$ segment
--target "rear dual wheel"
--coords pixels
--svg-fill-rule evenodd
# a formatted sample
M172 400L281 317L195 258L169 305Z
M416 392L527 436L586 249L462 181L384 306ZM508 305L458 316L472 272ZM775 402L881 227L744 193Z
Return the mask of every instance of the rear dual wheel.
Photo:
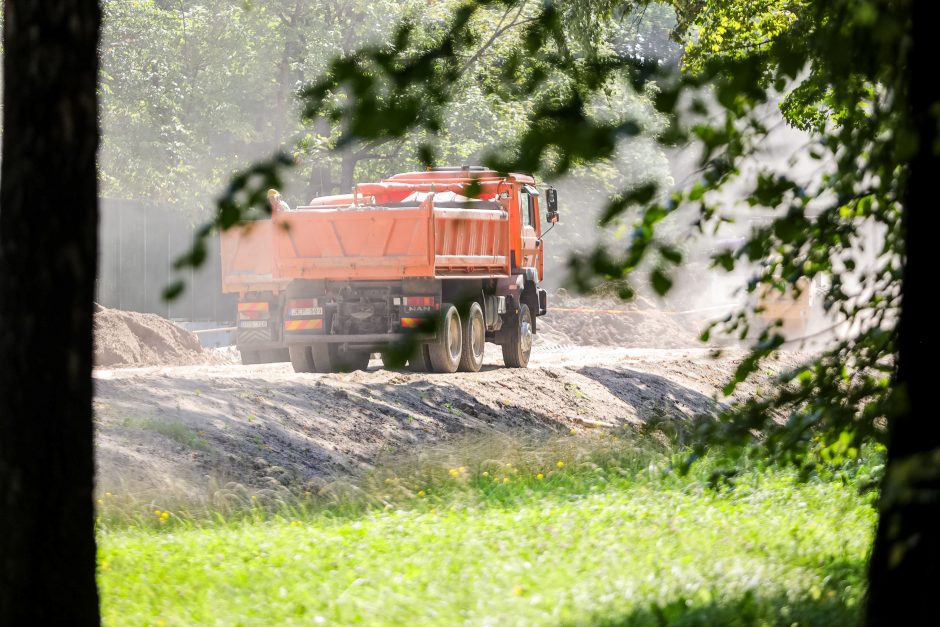
M289 349L283 348L278 349L246 350L240 350L241 359L241 363L245 365L258 364L275 363L291 361L289 354Z
M313 359L311 347L307 346L292 345L288 348L291 363L293 368L296 373L305 373L318 372Z
M463 332L460 316L456 308L451 304L442 304L441 309L442 313L439 321L438 340L428 345L428 355L433 371L437 373L455 373L460 365L463 348Z
M432 369L429 353L429 344L418 344L414 347L414 351L408 360L408 370L414 372L430 372Z
M483 311L479 303L473 301L463 321L462 328L462 352L459 364L459 370L465 372L477 372L482 368L484 354L486 326Z
M351 372L355 370L367 370L371 354L364 351L340 351L337 344L316 344L312 346L293 346L289 347L291 362L295 372L302 373L316 372L320 373L343 372Z
M312 347L312 354L317 372L352 372L356 370L367 370L372 353L364 351L341 351L338 344L317 344Z

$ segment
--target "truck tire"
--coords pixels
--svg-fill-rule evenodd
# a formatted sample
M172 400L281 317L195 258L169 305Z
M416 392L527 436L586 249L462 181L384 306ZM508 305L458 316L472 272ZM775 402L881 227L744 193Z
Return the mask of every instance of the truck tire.
M358 370L367 371L371 357L371 352L355 351L348 351L337 355L333 362L337 372L352 372Z
M339 352L339 346L335 344L317 344L312 347L312 357L316 372L323 373L351 372L357 370L366 370L371 356L370 352L356 351Z
M430 372L432 367L430 361L428 344L419 344L416 345L414 354L408 359L408 370L414 372Z
M462 340L463 348L459 364L459 370L463 372L477 372L482 368L485 344L486 324L482 309L479 303L473 301L463 321L462 330Z
M512 368L526 368L531 354L532 344L532 318L530 308L525 304L521 304L518 315L509 320L508 338L502 345L502 352L505 365Z
M312 360L314 367L314 372L323 373L328 373L333 372L333 366L331 356L330 345L324 344L317 344L309 348L311 349Z
M239 350L242 365L251 365L261 363L260 358L259 351L243 350Z
M395 371L400 371L405 366L388 352L383 351L380 356L384 370Z
M307 373L316 372L314 361L311 351L311 346L290 346L288 349L291 363L296 373Z
M440 322L438 330L438 340L428 345L429 357L433 372L440 373L453 373L457 371L461 360L463 335L460 316L455 306L451 304L442 304Z

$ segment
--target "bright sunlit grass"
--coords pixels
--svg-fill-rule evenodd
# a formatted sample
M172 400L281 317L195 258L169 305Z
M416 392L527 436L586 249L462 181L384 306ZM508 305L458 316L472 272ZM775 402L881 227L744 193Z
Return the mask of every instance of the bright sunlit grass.
M791 471L750 469L732 485L710 490L705 481L718 462L707 460L685 479L664 472L669 460L664 448L580 441L534 449L504 448L492 459L467 450L464 463L452 463L456 451L375 473L334 505L300 495L292 503L265 504L266 494L245 499L246 509L213 519L155 508L134 518L102 505L100 576L104 613L108 624L314 624L319 623L412 624L734 624L844 624L854 622L863 590L864 566L875 518L870 495L860 496L854 482L867 473L874 460L862 460L841 477L799 483Z

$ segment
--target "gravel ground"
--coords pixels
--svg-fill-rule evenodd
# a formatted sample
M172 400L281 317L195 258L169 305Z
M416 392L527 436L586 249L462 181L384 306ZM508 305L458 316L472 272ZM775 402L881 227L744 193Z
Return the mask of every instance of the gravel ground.
M546 434L637 424L655 416L696 416L713 410L719 390L744 353L730 351L715 360L706 349L656 349L578 346L546 333L536 346L529 369L503 369L498 348L488 345L484 371L449 375L386 371L374 360L369 370L345 374L295 374L288 363L245 366L230 363L132 368L98 368L95 372L99 490L132 491L198 490L213 482L234 481L259 487L272 477L296 481L353 474L387 455L402 454L416 447L467 434L507 431ZM786 352L771 370L793 366L806 356ZM223 349L210 357L217 362L232 361ZM738 394L752 394L755 385L741 387Z

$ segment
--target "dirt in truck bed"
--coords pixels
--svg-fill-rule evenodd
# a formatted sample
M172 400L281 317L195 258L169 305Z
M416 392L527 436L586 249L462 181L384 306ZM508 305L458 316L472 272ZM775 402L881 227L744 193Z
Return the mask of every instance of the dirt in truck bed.
M271 476L296 482L354 474L383 457L463 435L502 432L545 434L636 424L658 416L693 416L714 409L714 397L743 355L737 351L714 361L706 349L658 350L554 345L542 339L528 369L502 369L498 348L488 346L484 371L449 375L387 371L374 359L369 370L345 374L295 374L289 364L196 366L100 369L95 370L98 489L145 495L175 491L203 493L212 481L232 481L254 487L266 485ZM771 366L772 371L797 364L804 356L790 352ZM745 385L738 393L753 393L754 385Z

